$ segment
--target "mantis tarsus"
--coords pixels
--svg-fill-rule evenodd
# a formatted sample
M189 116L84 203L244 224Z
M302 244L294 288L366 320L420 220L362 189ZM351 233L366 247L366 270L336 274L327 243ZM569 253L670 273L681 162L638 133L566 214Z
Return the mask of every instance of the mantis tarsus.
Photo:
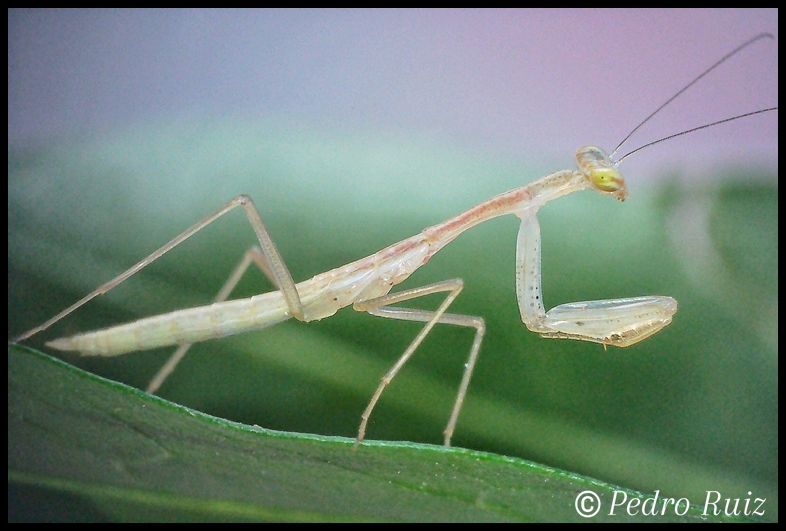
M402 282L461 233L485 221L509 213L521 218L516 257L516 288L521 317L528 329L544 337L581 340L622 347L632 345L658 332L670 323L677 309L677 302L668 296L647 296L563 304L545 312L541 291L540 234L537 211L548 202L579 190L592 190L624 200L627 194L625 180L616 167L625 157L613 162L612 157L633 133L660 110L712 70L751 43L772 35L760 34L724 56L656 110L627 136L610 156L595 146L582 147L575 156L578 170L559 171L485 201L463 213L367 257L296 284L274 244L251 198L242 194L197 223L122 274L103 285L41 325L14 339L18 342L44 330L97 296L106 293L229 211L242 206L261 246L250 248L217 295L214 304L141 319L131 323L48 342L47 347L89 355L112 356L134 351L174 345L179 347L147 387L154 394L194 342L267 327L293 317L304 322L327 318L346 306L381 317L427 323L383 378L362 415L356 442L363 442L369 417L384 390L437 323L475 328L475 335L458 393L444 435L444 444L449 447L486 330L482 317L446 313L464 285L459 277L390 294L392 287ZM275 291L240 300L225 301L252 262L279 288ZM448 293L436 311L396 307L390 305L436 293ZM681 134L775 108L745 114L686 131Z

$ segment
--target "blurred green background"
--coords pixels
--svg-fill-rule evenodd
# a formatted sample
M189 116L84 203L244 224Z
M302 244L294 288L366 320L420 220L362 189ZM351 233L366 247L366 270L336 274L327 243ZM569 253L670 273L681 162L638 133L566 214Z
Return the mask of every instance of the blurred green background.
M677 175L663 175L655 187L639 187L635 175L627 175L631 198L623 204L586 192L547 205L542 211L544 292L547 309L564 302L655 294L674 296L680 305L672 326L633 348L606 350L595 344L540 339L521 324L514 291L516 218L510 216L476 227L441 252L400 289L461 276L467 286L450 311L485 317L488 330L453 445L521 457L633 488L702 502L707 490L721 491L725 497L767 497L769 515L777 519L778 469L778 290L777 177L732 170L688 188ZM179 123L30 148L9 150L9 338L35 326L122 271L239 193L253 197L296 281L361 258L500 193L563 167L528 167L519 160L499 160L424 138L371 135L237 120L227 123ZM379 380L413 338L421 325L381 319L345 309L328 320L308 324L288 322L270 329L196 345L159 392L162 397L211 414L272 429L354 437L363 411ZM255 237L239 211L214 224L129 281L27 342L39 349L46 340L209 301ZM436 328L383 396L370 421L368 438L440 443L474 332L442 325ZM102 376L143 388L173 349L164 349L107 359L91 359L55 352L60 358ZM273 289L260 273L249 273L233 296L242 297ZM419 307L435 308L441 297L416 302Z

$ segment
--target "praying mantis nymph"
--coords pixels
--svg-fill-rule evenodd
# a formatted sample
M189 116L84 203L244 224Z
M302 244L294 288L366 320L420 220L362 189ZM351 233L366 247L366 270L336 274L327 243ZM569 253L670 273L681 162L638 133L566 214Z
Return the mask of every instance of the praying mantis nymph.
M631 346L667 327L677 310L677 301L667 296L644 296L563 304L545 312L541 287L540 230L537 217L539 209L550 201L580 190L591 190L623 201L627 195L626 183L617 165L640 147L615 161L614 155L636 130L701 78L747 46L773 35L759 34L723 57L653 112L632 131L609 156L599 147L587 146L578 150L575 157L578 170L560 170L519 188L497 195L458 215L369 256L296 284L250 197L242 194L194 225L120 275L101 286L49 320L14 339L20 342L46 329L97 296L106 293L231 210L241 206L255 232L260 246L248 250L211 305L175 311L104 329L49 341L46 345L57 350L75 351L88 356L110 356L178 344L178 348L149 384L147 391L154 394L194 342L265 328L292 318L307 322L332 316L341 308L352 305L355 310L393 319L426 323L391 369L385 374L362 415L356 442L363 442L369 418L382 393L437 323L475 328L475 336L444 436L444 444L449 447L486 330L483 317L446 313L463 288L464 280L457 278L391 293L391 289L405 280L461 233L490 219L510 213L520 218L516 257L516 294L522 320L528 329L546 338L574 339L621 347ZM256 264L278 289L242 300L226 300L249 266ZM392 305L436 293L448 294L435 312ZM678 133L657 142L729 121L778 109L774 107L737 116Z

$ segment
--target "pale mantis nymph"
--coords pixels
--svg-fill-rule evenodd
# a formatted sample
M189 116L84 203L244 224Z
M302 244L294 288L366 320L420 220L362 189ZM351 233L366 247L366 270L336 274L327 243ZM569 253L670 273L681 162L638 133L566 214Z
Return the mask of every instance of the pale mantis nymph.
M135 322L47 342L48 347L91 355L112 356L134 351L174 345L180 346L148 386L148 392L155 392L194 342L267 327L293 317L306 322L331 316L346 305L382 317L426 323L392 368L385 374L362 415L356 441L363 442L369 417L382 393L437 323L475 328L475 335L463 376L444 435L444 445L449 446L486 330L482 317L446 313L464 286L459 278L394 293L389 292L462 232L483 222L507 213L521 218L516 257L516 290L522 320L528 329L544 337L581 340L622 347L635 344L669 325L678 305L672 297L648 296L563 304L545 312L541 291L540 233L537 217L540 208L550 201L579 190L593 190L624 200L628 191L617 166L624 157L615 162L602 149L591 146L580 149L576 155L578 170L562 170L490 199L457 216L362 259L295 284L249 196L239 196L193 226L125 272L95 290L48 321L15 339L21 341L47 328L87 302L113 288L226 213L241 205L261 245L249 250L216 297L214 304L142 319ZM279 290L242 300L225 301L250 264L257 264ZM435 312L390 306L435 293L448 293ZM769 34L752 39L721 59L659 108L666 105L703 76L743 48Z

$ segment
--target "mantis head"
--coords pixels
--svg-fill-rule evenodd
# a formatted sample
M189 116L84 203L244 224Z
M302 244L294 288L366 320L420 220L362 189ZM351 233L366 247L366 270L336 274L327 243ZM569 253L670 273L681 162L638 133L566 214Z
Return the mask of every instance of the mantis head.
M624 178L606 152L600 148L593 146L585 146L577 151L575 158L578 167L592 187L600 192L612 194L618 199L622 201L627 197L627 190Z

